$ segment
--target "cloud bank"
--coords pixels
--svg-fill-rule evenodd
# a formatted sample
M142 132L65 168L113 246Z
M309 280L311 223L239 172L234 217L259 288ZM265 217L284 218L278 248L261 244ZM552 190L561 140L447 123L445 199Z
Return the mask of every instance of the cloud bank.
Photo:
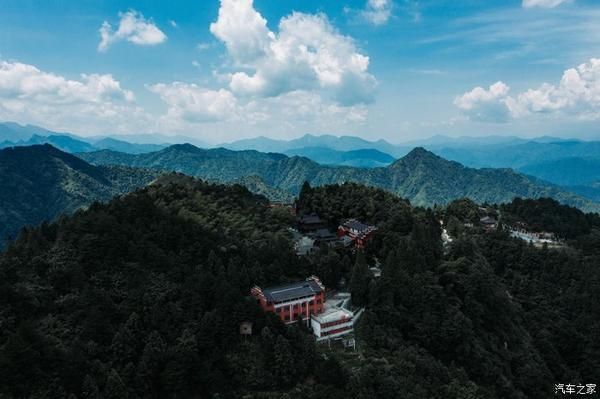
M553 8L558 6L564 3L566 3L570 0L523 0L522 5L525 8L539 7L546 8Z
M254 71L236 71L230 75L229 89L237 95L261 97L274 97L297 90L317 90L342 105L351 105L371 102L376 82L375 78L368 72L369 58L359 52L353 40L349 37L341 35L331 24L324 14L312 15L296 12L280 20L278 33L271 32L267 27L267 22L258 11L254 10L252 0L222 0L217 21L210 25L210 29L217 39L224 43L234 65Z
M361 16L367 21L376 26L378 26L386 24L390 18L392 14L392 0L368 0L365 9L361 12Z
M513 119L537 115L550 115L566 117L581 120L600 120L600 59L593 58L588 62L565 71L559 83L555 85L547 83L542 84L537 88L524 91L513 97L509 95L509 87L502 82L498 82L487 89L477 87L457 97L453 102L465 115L474 120L490 122L504 122Z
M109 74L84 74L73 80L25 63L0 61L0 119L39 124L55 129L95 134L108 132L157 131L185 133L217 131L241 133L248 126L270 128L277 126L289 134L297 129L333 131L355 126L367 119L368 106L373 100L377 81L369 71L369 57L362 52L352 38L339 32L324 14L310 14L294 12L280 19L275 30L269 29L266 19L254 8L253 0L221 0L218 15L209 30L217 40L224 45L225 55L213 72L214 80L209 83L170 81L149 82L144 87L161 102L144 102L144 108L137 104L133 92L122 87L120 82ZM119 25L115 30L106 20L100 29L101 40L97 51L106 52L117 42L127 42L139 45L156 45L168 39L155 23L135 10L119 13ZM372 3L376 9L383 7L379 0Z
M148 89L159 96L167 106L167 113L159 118L159 126L183 130L185 126L216 123L259 124L265 122L290 129L293 125L312 124L315 128L324 124L340 125L363 122L367 115L366 105L372 102L377 81L368 71L369 58L360 52L353 39L338 32L324 14L308 14L295 12L282 18L278 24L278 29L275 33L268 28L267 20L254 7L253 0L221 0L217 20L210 25L210 32L225 46L226 57L221 69L213 72L225 86L218 88L205 88L195 84L178 82L149 85Z
M105 20L99 30L101 38L101 40L98 46L98 51L105 52L115 43L121 41L126 41L138 45L156 45L162 43L167 40L167 36L150 20L146 20L142 14L134 10L131 10L124 13L119 13L120 20L118 29L114 33L110 24Z
M71 80L56 74L45 72L32 65L16 62L0 61L0 119L33 122L56 128L78 125L84 127L88 132L111 126L111 130L126 130L132 127L131 122L137 123L146 118L145 114L134 102L134 94L130 91L122 88L119 82L109 74L82 74L80 80Z

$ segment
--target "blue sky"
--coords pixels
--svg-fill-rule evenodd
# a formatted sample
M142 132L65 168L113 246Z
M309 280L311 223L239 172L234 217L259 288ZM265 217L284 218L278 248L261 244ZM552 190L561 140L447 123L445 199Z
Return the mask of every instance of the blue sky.
M385 138L395 143L440 134L455 136L501 134L527 136L555 135L565 137L600 138L600 20L600 3L589 0L517 0L513 1L377 0L343 1L284 0L108 1L64 1L3 0L0 17L0 118L85 135L159 132L165 134L183 134L214 143L261 135L278 138L292 138L307 133L351 134L371 139Z

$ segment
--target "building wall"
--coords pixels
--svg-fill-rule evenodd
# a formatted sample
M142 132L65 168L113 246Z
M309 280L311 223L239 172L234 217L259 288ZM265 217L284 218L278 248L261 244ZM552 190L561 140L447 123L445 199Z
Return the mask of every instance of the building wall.
M323 293L319 293L313 297L300 301L287 302L275 305L275 313L279 315L280 319L287 324L294 322L301 316L303 320L308 319L313 314L319 314L323 312L324 303L325 301Z
M323 310L325 299L325 293L321 292L313 296L299 300L280 303L269 303L264 296L261 291L252 289L252 295L256 297L260 305L265 312L272 312L278 315L283 322L287 324L295 322L300 314L303 319L308 319L313 314L319 314L323 312Z
M332 325L325 327L313 318L311 321L311 325L314 334L318 340L333 338L349 333L353 331L353 321L351 318L350 320L346 319L338 324Z
M363 248L368 240L370 240L374 231L374 230L369 232L362 236L354 229L350 229L344 226L339 226L338 231L338 236L341 237L347 235L354 241L356 246L360 248Z

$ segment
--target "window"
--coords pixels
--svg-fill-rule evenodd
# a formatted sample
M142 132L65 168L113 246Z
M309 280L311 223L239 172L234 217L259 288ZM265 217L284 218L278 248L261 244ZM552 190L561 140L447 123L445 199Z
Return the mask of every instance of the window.
M284 319L287 321L291 320L290 319L290 315L288 314L286 315L285 315Z
M306 306L306 302L302 302L301 306L303 307L301 308L305 308Z
M317 304L321 304L321 299L318 299L317 302Z
M281 313L282 308L281 310L281 308L277 308L276 311L276 313Z
M310 300L309 303L309 305L313 305L314 304L314 300Z

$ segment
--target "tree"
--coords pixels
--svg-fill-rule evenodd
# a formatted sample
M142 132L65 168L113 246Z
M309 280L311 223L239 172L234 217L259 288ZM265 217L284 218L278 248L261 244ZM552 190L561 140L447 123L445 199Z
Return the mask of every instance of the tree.
M350 285L350 289L352 296L352 303L358 306L363 306L366 304L368 297L368 293L370 278L370 272L363 251L359 250L357 253L356 260L352 270Z
M295 374L294 357L292 353L291 347L287 339L283 335L278 335L274 347L274 355L273 372L280 386L289 386L292 382Z
M100 391L96 382L90 375L86 375L81 389L81 393L82 399L100 399L101 397Z
M124 399L129 397L126 386L124 384L121 378L115 369L111 369L107 378L104 390L104 398L109 399Z
M138 366L137 373L138 378L143 391L147 396L155 397L160 394L159 390L160 386L160 377L164 365L165 357L165 344L161 336L157 331L153 331L148 337Z

